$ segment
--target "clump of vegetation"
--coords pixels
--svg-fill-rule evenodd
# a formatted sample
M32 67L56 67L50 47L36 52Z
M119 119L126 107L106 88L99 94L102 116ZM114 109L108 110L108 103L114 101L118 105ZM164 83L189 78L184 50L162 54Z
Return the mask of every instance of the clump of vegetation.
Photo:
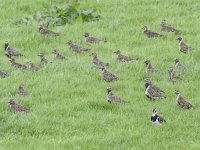
M37 21L38 23L42 24L47 27L50 26L62 26L66 24L71 24L75 22L86 22L95 21L99 20L100 17L101 16L94 13L94 10L85 10L80 8L80 3L78 2L73 2L72 4L68 3L61 6L56 6L49 8L44 11L37 11L32 18L30 17L26 17L16 20L17 19L12 20L12 23L16 25L28 25L32 24L33 21Z

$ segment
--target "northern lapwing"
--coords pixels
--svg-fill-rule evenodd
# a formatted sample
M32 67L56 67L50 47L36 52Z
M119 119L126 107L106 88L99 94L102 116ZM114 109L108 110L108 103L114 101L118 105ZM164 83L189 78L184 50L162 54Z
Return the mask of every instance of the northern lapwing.
M11 99L9 102L9 106L11 111L15 113L16 112L27 112L25 113L30 112L30 109L26 108L25 107L21 105L16 103L14 99Z
M126 56L120 53L122 52L119 50L118 50L114 52L116 54L117 58L117 60L121 61L122 62L126 62L139 60L139 58L135 58L128 56Z
M39 53L41 54L36 55L40 57L40 60L42 64L48 64L48 61L45 57L43 53Z
M168 70L168 73L169 81L172 81L174 84L174 82L182 80L182 78L176 75L176 74L172 67L171 66Z
M53 52L55 61L56 60L67 60L67 58L59 53L58 49L54 49Z
M107 89L107 100L109 103L122 104L127 103L119 97L115 95L112 91L112 89L113 88L109 87Z
M107 68L105 67L110 65L108 63L104 63L104 62L97 58L97 54L94 52L90 55L92 55L92 62L94 66L100 69L105 68Z
M16 68L22 69L26 69L27 67L28 66L15 62L15 60L16 59L12 58L10 60L11 67L12 66Z
M186 53L192 50L192 48L183 42L183 38L181 36L176 39L179 41L179 49L181 52Z
M69 42L68 40L68 45L70 49L72 49L75 53L76 51L76 53L89 51L89 49L87 48L82 47L76 44L70 40Z
M158 70L152 67L151 62L150 60L146 60L144 63L146 64L146 73L154 73L158 72Z
M180 69L178 68L183 68L185 67L181 64L179 59L177 58L173 61L175 61L175 68Z
M26 91L25 90L24 84L20 84L18 88L18 92L17 92L19 96L24 97L26 97L28 95Z
M157 109L155 108L152 109L151 121L156 124L166 123L166 120L162 117L157 114Z
M166 23L166 20L162 20L161 24L160 25L161 31L165 32L169 32L176 33L181 31L179 30L178 30L172 27L171 25Z
M163 99L167 97L163 95L163 91L161 90L159 90L153 86L152 86L151 82L145 82L145 93L146 97L150 99L151 100Z
M45 26L40 25L39 27L39 31L42 35L47 36L59 36L60 34L61 33L57 33L52 31L45 28L43 27Z
M4 52L6 56L10 58L14 56L24 56L22 54L16 51L16 50L9 47L9 43L7 42L5 42L4 45Z
M1 70L0 71L0 78L5 78L7 75L8 77L7 73Z
M119 78L115 75L107 71L105 67L102 67L102 77L105 81L109 82L119 80Z
M148 37L149 38L155 38L161 37L165 36L155 32L148 29L147 26L145 26L142 28L143 30L144 35Z
M175 92L176 96L176 103L182 108L189 109L193 107L192 104L191 104L185 100L183 100L185 99L181 97L183 96L181 96L179 91L176 90Z
M89 44L99 44L101 42L106 42L108 41L101 40L97 38L90 36L90 34L89 33L85 33L83 36L85 37L85 41Z
M28 60L30 61L27 61L28 67L29 70L33 72L35 72L39 70L39 68L34 64L32 60Z

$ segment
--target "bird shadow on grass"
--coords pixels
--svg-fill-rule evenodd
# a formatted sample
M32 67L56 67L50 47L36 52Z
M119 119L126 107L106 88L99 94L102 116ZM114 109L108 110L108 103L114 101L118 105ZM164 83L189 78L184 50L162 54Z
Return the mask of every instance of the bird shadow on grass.
M96 102L89 102L88 101L87 106L89 109L102 110L115 110L119 107L116 107L117 105L106 103L101 102L103 103L98 102L100 103Z

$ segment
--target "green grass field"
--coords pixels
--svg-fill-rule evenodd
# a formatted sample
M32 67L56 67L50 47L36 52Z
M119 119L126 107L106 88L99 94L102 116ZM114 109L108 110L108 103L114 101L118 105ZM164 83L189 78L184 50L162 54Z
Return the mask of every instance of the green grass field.
M15 26L10 23L11 19L26 16L32 16L37 10L41 10L46 6L64 4L64 0L41 1L37 0L0 0L1 6L0 12L1 16L0 23L0 42L2 46L0 69L8 72L10 76L0 80L0 149L16 149L20 150L31 149L100 149L117 149L154 150L164 149L175 150L200 150L200 125L199 92L197 88L200 84L200 63L199 42L200 38L199 17L200 4L198 0L166 0L131 0L85 0L81 1L81 8L95 8L102 18L97 22L77 23L52 29L62 35L58 37L44 37L39 34L38 29L39 23L28 26ZM15 59L23 64L31 58L38 66L40 62L37 54L42 51L52 63L42 68L39 72L33 73L27 70L21 71L10 66L9 59L4 55L3 46L4 41L9 41L11 46L19 49L26 56ZM141 28L145 25L156 32L160 32L160 21L164 19L175 27L181 30L184 40L195 50L188 54L181 53L178 48L177 34L162 33L165 37L158 39L149 39L144 36ZM151 75L153 83L160 87L166 92L167 99L159 101L149 101L144 94L144 80L146 76L144 63L145 59L150 59L155 67L159 69L159 73ZM90 56L91 52L96 52L99 58L112 64L107 68L121 79L116 82L108 83L101 79L101 71L93 67ZM186 69L177 72L184 80L173 84L168 81L167 68L173 66L175 57L179 58ZM123 105L109 104L106 99L106 86L112 86L114 93L131 103ZM11 113L8 107L8 102L12 97L19 103L31 109L31 113L26 114L20 113L15 114ZM194 105L194 109L190 110L181 109L176 105L174 90L181 90L182 96ZM122 63L117 61L113 52L118 48L124 54L141 58L139 62ZM72 40L79 44L91 49L89 53L76 54L65 45L68 40ZM83 35L86 31L99 38L108 40L110 42L91 46L85 43ZM167 123L159 126L150 123L151 110L154 106L158 109L158 113L166 119ZM70 60L66 62L54 61L52 51L55 47ZM17 90L20 83L24 83L29 96L21 99L17 94Z

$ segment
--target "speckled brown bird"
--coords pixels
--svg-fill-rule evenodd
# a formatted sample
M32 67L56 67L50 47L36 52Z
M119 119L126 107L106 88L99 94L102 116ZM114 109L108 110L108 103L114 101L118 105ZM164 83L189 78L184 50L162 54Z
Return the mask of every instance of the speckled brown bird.
M169 81L172 81L174 84L174 82L182 80L182 78L176 75L172 67L171 67L168 69L168 73Z
M54 49L53 53L54 55L54 59L57 60L67 60L67 58L59 53L58 49Z
M33 60L29 60L28 62L27 60L28 68L29 70L33 72L35 72L39 70L39 68L31 61Z
M26 97L28 95L26 91L25 92L24 84L20 84L18 88L18 92L17 92L19 96L24 97Z
M184 100L180 94L180 92L176 90L175 92L176 96L176 102L181 108L190 109L193 107L192 104L191 104L185 100Z
M127 102L121 99L121 98L117 96L112 92L112 89L113 88L109 87L107 89L107 100L109 103L122 104L126 103Z
M179 30L178 30L172 27L171 25L166 23L166 20L162 20L161 24L160 25L161 31L165 32L169 32L176 33L181 31Z
M76 51L76 53L89 51L89 49L87 48L82 47L76 44L70 40L69 42L68 40L68 45L70 49L72 49L75 53Z
M192 50L192 48L183 42L183 38L181 36L176 39L179 41L179 49L181 52L186 53Z
M99 44L101 42L106 42L108 41L104 41L94 37L90 36L90 34L89 33L85 33L83 36L85 37L85 41L89 44Z
M39 53L41 54L36 55L40 57L40 60L42 64L48 64L48 61L45 57L43 53Z
M21 105L16 103L14 99L11 99L9 102L9 106L11 111L15 113L16 112L27 112L25 113L30 112L30 109L28 109Z
M152 84L150 77L147 76L145 80L145 91L147 87L146 83L147 84L151 84L151 88L155 91L161 93L165 93L165 92L155 85Z
M60 34L61 33L57 33L50 30L44 28L44 26L40 25L39 27L39 31L42 35L47 36L59 36Z
M9 43L7 42L5 42L4 45L4 49L5 51L4 52L6 56L10 58L16 56L24 56L22 54L16 51L16 50L9 47Z
M146 60L144 63L146 64L146 73L154 73L158 72L158 70L152 67L151 62L150 60Z
M106 68L102 67L102 76L105 81L109 82L119 80L119 78L115 75L107 71Z
M92 62L94 66L100 69L105 68L107 68L105 67L110 65L108 63L104 63L104 62L97 58L97 54L95 52L91 54L92 56Z
M15 59L13 58L11 59L10 60L11 67L12 66L16 68L22 69L26 69L27 67L28 66L15 62Z
M0 71L0 78L5 78L7 75L8 77L7 73L1 70Z
M179 59L177 58L173 61L175 61L175 68L180 69L178 68L183 68L185 67L181 64Z
M163 95L163 91L158 88L154 88L156 87L152 85L151 82L145 82L145 93L146 97L150 99L150 100L163 99L167 97Z
M153 31L150 30L146 27L148 26L144 26L143 29L142 27L144 35L148 37L149 38L156 38L164 36L165 35L162 35Z
M139 58L135 58L123 55L123 53L122 55L120 50L118 50L114 52L116 54L117 58L117 60L121 61L122 62L126 62L139 60Z

